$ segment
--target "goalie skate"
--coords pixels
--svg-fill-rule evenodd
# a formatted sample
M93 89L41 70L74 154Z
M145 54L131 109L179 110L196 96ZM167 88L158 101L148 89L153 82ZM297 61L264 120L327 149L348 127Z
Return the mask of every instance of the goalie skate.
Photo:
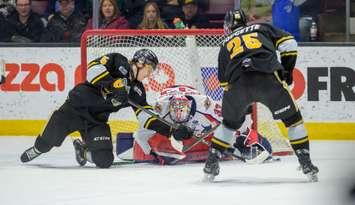
M76 138L73 142L73 144L75 151L76 160L80 166L84 166L87 162L87 160L85 156L86 150L85 145L81 140L77 139Z

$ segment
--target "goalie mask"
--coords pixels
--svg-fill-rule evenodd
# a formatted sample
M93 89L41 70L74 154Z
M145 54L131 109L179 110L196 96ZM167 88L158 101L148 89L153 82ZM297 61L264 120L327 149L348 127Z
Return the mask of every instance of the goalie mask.
M190 117L192 105L192 100L191 100L187 97L183 95L175 95L170 98L169 107L169 114L172 120L177 123L183 123L188 121Z
M226 13L224 20L224 30L225 34L229 34L234 30L239 27L244 26L246 26L247 22L247 19L243 10L242 9L238 9L236 10L231 10Z

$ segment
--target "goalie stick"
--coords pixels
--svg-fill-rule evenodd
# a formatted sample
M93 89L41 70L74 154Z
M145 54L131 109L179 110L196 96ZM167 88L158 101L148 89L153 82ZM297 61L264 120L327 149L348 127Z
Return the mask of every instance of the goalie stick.
M207 137L217 129L221 123L220 123L216 125L212 128L206 132L200 137L197 137L195 136L196 141L190 145L186 147L183 148L182 152L185 152L191 149L199 143L204 141Z

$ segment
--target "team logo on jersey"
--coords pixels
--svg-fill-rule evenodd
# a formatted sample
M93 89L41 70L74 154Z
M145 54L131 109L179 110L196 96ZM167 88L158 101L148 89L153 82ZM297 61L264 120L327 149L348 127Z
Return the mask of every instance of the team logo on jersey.
M207 96L206 99L204 101L204 106L206 110L210 107L212 103L211 102L209 98Z
M122 79L116 79L118 80L114 81L113 86L115 88L123 88L121 87L125 86L125 81Z
M161 113L162 112L162 108L161 104L157 103L154 108L154 109L157 113Z
M118 70L124 75L127 75L128 73L127 69L123 66L119 66Z
M109 57L107 56L103 56L100 60L100 64L105 65L106 65L108 60L109 60Z

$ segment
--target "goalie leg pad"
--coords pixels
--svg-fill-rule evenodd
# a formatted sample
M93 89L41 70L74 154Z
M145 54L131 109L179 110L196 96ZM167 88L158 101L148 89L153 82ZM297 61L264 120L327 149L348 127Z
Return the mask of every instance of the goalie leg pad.
M126 159L132 159L133 141L134 143L133 134L131 133L118 133L116 137L116 154L119 158Z
M151 148L152 152L160 156L169 157L178 159L182 159L185 158L185 154L182 152L174 148L171 143L170 139L165 136L158 134L156 134L148 140L148 142Z

